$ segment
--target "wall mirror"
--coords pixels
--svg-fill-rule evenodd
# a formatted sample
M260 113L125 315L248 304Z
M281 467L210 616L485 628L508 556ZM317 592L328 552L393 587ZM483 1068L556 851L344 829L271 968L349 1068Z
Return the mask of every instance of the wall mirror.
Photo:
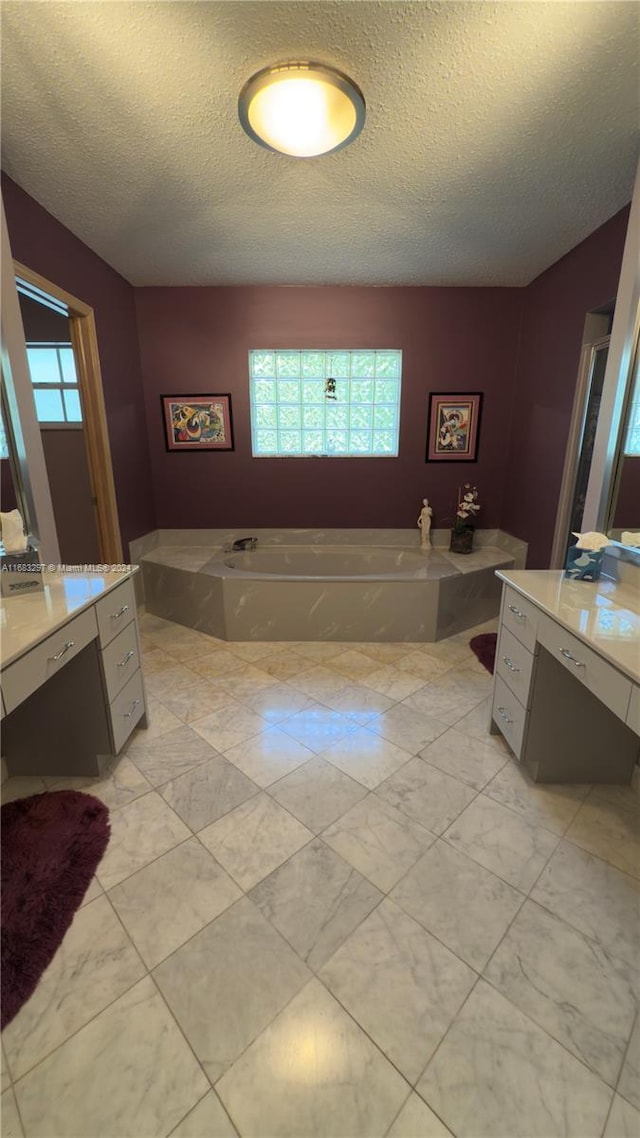
M608 536L621 545L640 549L640 357L638 341L636 337L622 411L621 422L612 465L610 493L604 529ZM637 534L637 540L628 538L629 533Z

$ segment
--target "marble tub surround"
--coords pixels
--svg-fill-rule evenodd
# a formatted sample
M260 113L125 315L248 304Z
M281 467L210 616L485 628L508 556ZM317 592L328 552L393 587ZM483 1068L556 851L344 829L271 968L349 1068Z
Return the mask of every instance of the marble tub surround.
M526 545L498 531L479 531L476 551L467 557L448 552L448 531L434 531L432 549L422 550L413 530L255 530L250 534L258 539L256 550L231 552L233 542L246 535L232 530L157 531L153 547L150 534L139 546L147 610L161 617L227 640L242 641L408 641L427 642L439 640L496 615L500 590L493 571L525 564Z
M233 643L192 633L149 614L142 618L143 653L192 684L198 699L186 699L190 686L161 690L152 700L150 730L137 732L116 768L88 787L112 804L113 847L41 985L4 1035L3 1130L32 1138L254 1138L282 1134L311 1138L618 1138L639 1133L637 936L640 918L640 879L618 866L631 864L632 838L616 820L638 809L633 788L542 787L527 780L500 738L488 735L489 706L468 638L496 627L488 624L435 643ZM2 788L8 799L45 789L43 780L9 778Z

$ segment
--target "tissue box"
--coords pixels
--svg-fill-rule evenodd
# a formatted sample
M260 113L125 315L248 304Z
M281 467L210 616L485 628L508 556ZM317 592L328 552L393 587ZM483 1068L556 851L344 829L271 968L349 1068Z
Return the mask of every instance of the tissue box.
M567 578L591 581L599 580L603 562L603 550L585 550L572 546L567 553L565 574Z
M0 557L0 594L5 597L10 597L43 590L42 570L39 552L29 547L24 553L3 553Z

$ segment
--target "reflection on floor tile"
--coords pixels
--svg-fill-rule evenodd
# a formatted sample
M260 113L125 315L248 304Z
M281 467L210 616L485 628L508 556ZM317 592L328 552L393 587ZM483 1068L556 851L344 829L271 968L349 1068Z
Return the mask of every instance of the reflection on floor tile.
M378 796L405 813L435 834L441 834L476 796L476 792L466 785L434 768L419 758L413 758L394 775L378 787L376 792Z
M448 729L446 724L417 712L403 703L395 706L375 719L369 724L369 728L409 753L414 755Z
M0 1115L2 1127L2 1134L3 1138L24 1138L24 1132L20 1120L13 1090L8 1089L2 1093L0 1101Z
M558 842L558 838L549 831L533 825L527 820L481 794L474 800L445 833L446 840L458 849L520 890L527 892L533 885Z
M610 957L594 943L556 917L527 900L485 971L485 977L505 996L609 1084L615 1086L620 1071L636 1013L636 988L640 988L636 970Z
M144 968L106 897L102 896L79 910L61 945L35 991L3 1033L3 1042L13 1081L18 1079L99 1012L144 976Z
M602 1138L636 1138L640 1133L640 1111L619 1095L615 1095L608 1121Z
M251 897L265 915L314 971L324 963L380 901L383 894L322 842L318 839L307 846L252 890Z
M308 696L303 692L297 690L289 684L280 682L265 689L261 689L245 696L243 702L265 721L263 727L280 724L301 710L320 708L322 705Z
M640 1014L636 1019L634 1030L628 1048L618 1086L618 1092L637 1108L640 1109Z
M568 840L594 854L625 872L640 879L640 828L638 824L638 809L628 809L613 802L595 798L591 798L583 804L566 834Z
M158 738L150 739L140 736L128 750L128 755L150 784L157 787L204 762L212 758L217 752L194 731L186 725L180 724L176 729L168 732Z
M420 757L442 771L478 790L482 790L486 785L504 766L507 761L507 755L498 752L488 744L475 740L472 746L468 737L452 727L420 752Z
M391 892L391 898L461 958L477 970L481 970L502 938L524 899L521 893L462 853L440 840L427 851Z
M193 721L192 728L220 753L255 736L264 728L264 721L251 708L234 700L230 697L229 702L223 707L199 720Z
M142 1135L167 1134L208 1090L206 1078L152 981L147 976L60 1047L15 1085L15 1091L27 1135L45 1135L49 1138L110 1138L138 1138Z
M163 962L154 973L158 985L211 1081L215 1082L310 977L308 969L248 898L243 898Z
M521 814L535 825L540 825L559 835L564 834L579 809L590 788L588 785L546 785L533 783L523 768L515 759L510 759L484 790L487 796Z
M364 727L349 734L322 752L321 757L369 789L373 789L409 761L410 755L406 751L385 739L375 732Z
M258 792L257 786L221 755L216 755L207 762L165 784L160 791L164 799L189 827L194 832L201 830Z
M383 695L395 701L402 700L419 690L426 683L421 677L402 670L392 665L385 665L361 679L364 684Z
M199 838L242 889L247 891L268 875L313 838L313 834L290 814L266 794L258 794L200 832Z
M435 836L387 803L371 794L359 802L349 811L322 832L322 840L338 853L383 892L388 892L434 841Z
M111 817L111 837L105 856L99 865L96 875L103 889L107 890L122 881L160 855L192 835L184 824L156 792L151 792L116 811Z
M393 701L361 683L350 683L336 694L324 694L322 698L324 703L333 710L354 720L358 723L364 725L392 706Z
M340 1002L408 1080L413 1083L418 1078L476 981L476 974L419 925L389 900L385 900L356 930L321 970L320 977Z
M242 896L240 890L197 839L193 838L165 854L109 891L109 898L148 968L152 968Z
M412 1093L388 1133L387 1138L453 1138L451 1133L416 1093Z
M48 789L52 790L77 789L93 795L102 801L113 811L148 792L152 787L139 769L126 755L122 755L109 764L101 778L97 779L81 777L46 779Z
M357 729L357 722L325 707L303 709L285 720L280 725L282 730L317 754L330 746Z
M452 726L481 702L491 692L491 681L488 675L462 669L455 668L434 679L405 701L405 705L421 713Z
M316 757L268 789L269 793L307 827L317 833L343 814L365 796L366 789L320 757Z
M409 1092L410 1087L318 981L311 981L275 1020L220 1081L216 1089L243 1138L260 1138L275 1134L332 1138L339 1134L352 1138L383 1138Z
M481 980L462 1009L417 1086L418 1092L458 1138L491 1135L497 1138L548 1138L561 1134L578 1138L600 1138L612 1096L611 1089L517 1009Z
M197 682L197 677L191 669L174 661L174 666L145 676L145 685L150 695L161 701L164 695L180 689L188 688Z
M211 1090L186 1117L171 1134L170 1138L237 1138L237 1133L215 1092Z
M1 798L3 804L23 798L42 793L47 789L45 779L34 776L22 776L18 775L9 777L2 785L1 790Z
M581 849L563 841L557 848L531 894L533 900L560 917L598 943L608 952L632 965L637 964L638 932L640 928L640 882Z
M265 723L265 729L252 738L225 751L223 755L262 789L281 779L314 757L314 752L297 741L276 726L268 727Z
M190 687L165 693L162 698L163 705L183 722L189 724L196 720L201 719L231 702L228 690L218 687L211 681L194 677L194 682Z

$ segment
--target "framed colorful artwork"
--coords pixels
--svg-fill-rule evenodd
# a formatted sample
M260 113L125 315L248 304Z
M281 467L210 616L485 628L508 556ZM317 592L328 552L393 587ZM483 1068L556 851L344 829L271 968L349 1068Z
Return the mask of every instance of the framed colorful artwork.
M214 394L210 395L161 395L165 433L166 450L173 451L234 450L233 439L230 394Z
M429 399L428 429L426 461L477 462L481 410L483 394L479 392L465 394L457 393L430 394Z

